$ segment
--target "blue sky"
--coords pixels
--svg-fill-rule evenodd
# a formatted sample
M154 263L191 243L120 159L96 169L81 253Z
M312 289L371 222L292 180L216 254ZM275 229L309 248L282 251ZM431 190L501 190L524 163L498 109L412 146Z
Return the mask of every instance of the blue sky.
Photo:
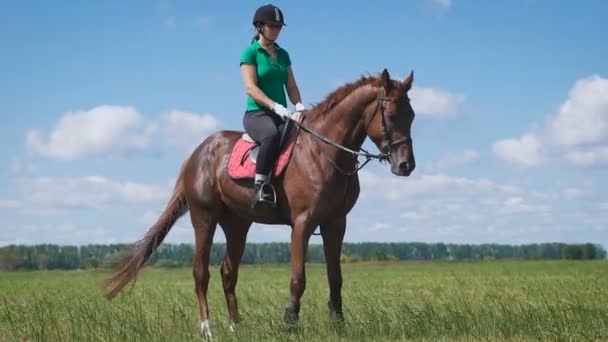
M593 242L608 246L608 189L604 179L608 166L608 48L605 42L607 1L505 1L413 0L409 1L337 1L275 2L283 10L287 24L278 42L289 51L304 103L312 106L342 84L387 68L394 78L404 78L411 69L415 71L414 87L410 94L417 116L412 130L418 167L410 178L395 178L385 165L373 163L361 171L362 196L349 217L346 241L407 241L472 243ZM159 1L37 2L4 1L0 6L0 114L4 123L0 128L0 245L45 243L76 244L136 241L163 209L183 158L206 136L219 129L241 130L245 99L237 60L254 33L250 19L260 3L252 1ZM289 227L256 225L250 230L249 241L289 241ZM188 216L183 217L169 235L168 242L193 242L193 235ZM224 240L220 229L215 240Z

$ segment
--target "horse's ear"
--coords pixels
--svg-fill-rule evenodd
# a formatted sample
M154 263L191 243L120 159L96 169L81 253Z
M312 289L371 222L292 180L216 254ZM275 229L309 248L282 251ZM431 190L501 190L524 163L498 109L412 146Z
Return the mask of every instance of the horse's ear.
M386 68L385 68L382 73L380 81L381 81L381 85L384 89L386 94L389 94L391 90L392 86L392 82L391 81L390 76Z
M414 78L414 71L412 70L406 78L403 83L405 87L405 90L406 92L410 90L411 89Z

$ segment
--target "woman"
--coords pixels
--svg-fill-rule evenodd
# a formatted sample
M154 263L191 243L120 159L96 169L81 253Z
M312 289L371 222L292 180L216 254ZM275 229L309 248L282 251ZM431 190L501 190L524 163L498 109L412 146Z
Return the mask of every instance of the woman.
M256 162L255 191L254 205L261 203L275 206L275 197L274 190L270 184L270 178L278 152L281 135L279 127L292 113L287 107L285 89L297 112L305 109L301 101L301 97L292 71L290 57L287 51L276 43L282 28L285 24L282 11L278 7L271 5L264 5L256 10L253 20L253 24L257 32L251 43L242 53L240 64L242 76L247 95L246 109L243 121L246 132L260 145Z

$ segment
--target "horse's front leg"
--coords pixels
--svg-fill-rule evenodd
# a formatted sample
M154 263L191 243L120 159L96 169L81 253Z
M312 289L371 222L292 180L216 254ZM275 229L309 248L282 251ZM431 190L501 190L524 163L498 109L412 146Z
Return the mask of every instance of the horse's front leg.
M328 302L330 317L338 321L343 321L342 302L341 292L342 284L342 279L340 259L346 224L346 217L339 217L331 221L320 225L323 241L327 273L330 292L330 297Z
M300 299L304 292L306 286L305 265L306 254L310 237L317 225L306 219L299 219L294 223L291 240L291 264L292 266L290 282L290 291L291 295L289 304L286 309L284 315L284 320L288 328L293 327L297 322L300 310Z

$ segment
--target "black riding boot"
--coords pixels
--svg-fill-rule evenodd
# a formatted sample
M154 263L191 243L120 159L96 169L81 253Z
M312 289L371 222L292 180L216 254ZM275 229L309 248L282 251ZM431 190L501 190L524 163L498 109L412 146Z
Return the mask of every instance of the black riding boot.
M255 197L253 202L253 206L258 206L256 205L262 204L274 207L276 204L276 194L272 185L269 183L262 180L255 181Z

